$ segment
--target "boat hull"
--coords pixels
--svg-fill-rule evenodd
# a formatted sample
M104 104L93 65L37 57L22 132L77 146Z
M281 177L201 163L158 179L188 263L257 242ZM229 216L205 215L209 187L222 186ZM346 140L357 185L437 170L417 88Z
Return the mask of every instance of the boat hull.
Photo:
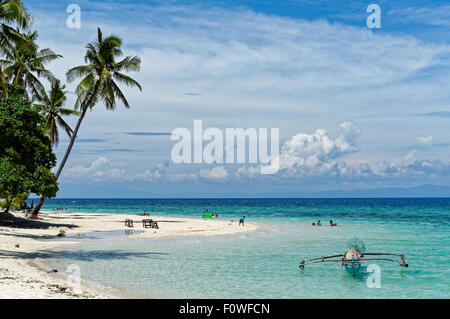
M345 268L348 273L354 276L355 276L360 273L361 269L361 261L346 261L344 265Z

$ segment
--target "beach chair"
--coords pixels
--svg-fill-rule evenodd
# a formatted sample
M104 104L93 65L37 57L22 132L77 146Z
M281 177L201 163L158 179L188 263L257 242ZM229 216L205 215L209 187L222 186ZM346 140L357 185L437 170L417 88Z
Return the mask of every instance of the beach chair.
M143 219L142 221L144 229L145 228L152 228L153 224L153 223L152 219Z
M133 222L134 221L130 219L126 219L125 222L125 226L130 227L130 228L134 227Z
M153 222L152 224L152 228L159 229L158 223L157 222Z

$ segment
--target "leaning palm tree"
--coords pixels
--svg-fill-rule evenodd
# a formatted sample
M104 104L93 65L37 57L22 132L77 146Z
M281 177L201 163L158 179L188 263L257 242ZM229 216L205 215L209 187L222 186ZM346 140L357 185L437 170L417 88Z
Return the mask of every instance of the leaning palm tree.
M31 16L30 16L20 0L0 0L0 55L2 55L5 48L9 47L11 39L16 39L22 37L14 31L14 26L22 28L26 28L29 24L31 20ZM2 68L0 64L0 89L3 91L2 94L3 99L6 99L7 95L7 80L3 73Z
M128 56L119 61L115 60L123 55L121 48L122 41L119 37L112 35L104 38L100 29L98 27L97 39L93 42L86 45L85 65L75 67L67 71L66 75L69 82L82 78L76 89L77 99L75 105L76 109L80 109L81 113L71 138L69 145L56 174L56 178L58 179L71 151L80 127L88 109L91 109L100 102L104 104L108 110L114 110L117 105L117 101L122 102L126 108L130 107L129 103L117 83L122 83L128 86L137 87L142 91L141 85L135 80L122 72L139 71L141 61L139 57L135 56ZM33 210L32 216L36 216L46 199L42 197L40 201Z
M38 36L36 31L21 34L17 29L16 33L22 36L13 40L13 45L4 48L4 53L5 59L1 60L0 63L4 68L3 73L9 81L22 87L29 91L33 99L40 99L39 94L46 90L38 78L42 77L52 82L56 79L53 75L45 66L49 63L63 56L56 54L51 50L47 48L40 50L35 42Z
M44 116L45 120L43 129L51 139L53 145L58 145L59 141L59 135L58 126L65 130L68 136L72 138L73 131L63 118L63 116L75 115L79 115L80 113L72 109L62 108L66 100L66 96L65 85L61 86L60 80L58 80L53 81L51 88L47 95L46 91L40 92L39 103L34 104L34 107Z

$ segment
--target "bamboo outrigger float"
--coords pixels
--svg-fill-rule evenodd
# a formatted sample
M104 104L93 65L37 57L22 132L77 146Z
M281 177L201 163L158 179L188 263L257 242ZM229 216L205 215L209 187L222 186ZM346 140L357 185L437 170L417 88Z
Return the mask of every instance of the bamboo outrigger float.
M350 274L355 275L361 270L361 266L363 262L368 261L387 261L398 262L400 266L404 267L408 267L408 264L406 262L406 257L404 254L386 253L373 253L365 252L365 247L363 242L357 239L353 239L348 242L349 249L343 254L339 254L315 258L308 260L302 260L299 266L300 269L304 269L305 265L310 264L328 262L332 262L341 263L346 269ZM400 257L400 259L394 259L387 256L392 256ZM373 256L380 256L378 257L371 257ZM368 258L365 256L369 256Z

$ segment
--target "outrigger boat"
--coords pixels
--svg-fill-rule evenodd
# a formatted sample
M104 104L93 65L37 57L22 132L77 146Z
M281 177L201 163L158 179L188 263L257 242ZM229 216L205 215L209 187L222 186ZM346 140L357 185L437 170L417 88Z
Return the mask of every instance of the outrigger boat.
M387 261L398 262L400 266L404 267L408 267L408 264L406 262L406 258L404 254L386 253L373 253L365 252L365 247L363 242L358 239L353 239L348 242L349 249L343 254L339 254L315 258L308 260L303 260L298 267L303 270L306 264L310 264L326 262L334 262L341 263L348 273L355 275L359 273L361 269L363 262L368 261ZM395 259L387 257L389 256L396 256L401 258L399 259ZM373 256L380 256L378 257L371 257Z

